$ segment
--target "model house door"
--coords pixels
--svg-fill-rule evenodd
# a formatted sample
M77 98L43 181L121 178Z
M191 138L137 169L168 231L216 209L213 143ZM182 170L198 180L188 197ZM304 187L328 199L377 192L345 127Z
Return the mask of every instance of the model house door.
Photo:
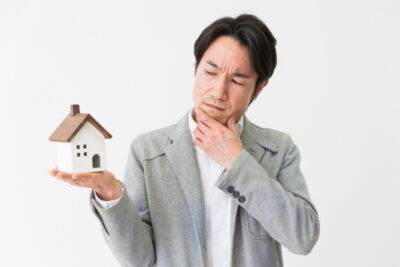
M93 155L92 160L92 167L95 168L99 168L100 166L100 156L98 154L94 154L96 155Z

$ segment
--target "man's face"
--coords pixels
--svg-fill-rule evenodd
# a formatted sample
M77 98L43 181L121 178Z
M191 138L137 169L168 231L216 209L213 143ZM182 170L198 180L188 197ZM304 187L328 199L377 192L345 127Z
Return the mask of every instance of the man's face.
M257 74L251 66L248 55L247 49L231 37L227 36L221 36L212 43L205 52L197 68L193 91L193 96L194 106L202 109L212 117L221 123L226 125L230 116L234 116L235 123L246 110L253 94L257 78ZM252 98L255 99L263 86L259 86L257 94Z

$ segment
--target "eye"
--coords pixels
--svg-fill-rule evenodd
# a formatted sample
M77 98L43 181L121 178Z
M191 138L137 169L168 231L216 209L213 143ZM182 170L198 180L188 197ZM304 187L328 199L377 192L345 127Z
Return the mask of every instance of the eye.
M211 75L215 75L215 73L205 70L206 74Z
M233 82L238 85L242 86L244 84L239 83L236 81L232 79Z

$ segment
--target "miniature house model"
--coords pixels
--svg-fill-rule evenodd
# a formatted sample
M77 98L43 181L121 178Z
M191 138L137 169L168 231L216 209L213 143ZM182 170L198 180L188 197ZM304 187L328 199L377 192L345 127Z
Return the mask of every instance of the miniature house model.
M57 142L57 154L58 168L60 171L72 173L101 171L105 169L105 139L109 139L112 137L110 133L105 130L90 114L80 113L79 109L79 105L71 105L71 111L49 138L49 140Z

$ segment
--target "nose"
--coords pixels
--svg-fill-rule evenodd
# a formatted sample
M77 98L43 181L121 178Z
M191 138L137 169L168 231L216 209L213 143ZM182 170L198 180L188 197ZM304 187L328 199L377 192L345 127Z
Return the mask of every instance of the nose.
M213 88L212 93L211 93L213 97L219 100L225 100L227 99L228 83L225 77L221 77L214 85Z

